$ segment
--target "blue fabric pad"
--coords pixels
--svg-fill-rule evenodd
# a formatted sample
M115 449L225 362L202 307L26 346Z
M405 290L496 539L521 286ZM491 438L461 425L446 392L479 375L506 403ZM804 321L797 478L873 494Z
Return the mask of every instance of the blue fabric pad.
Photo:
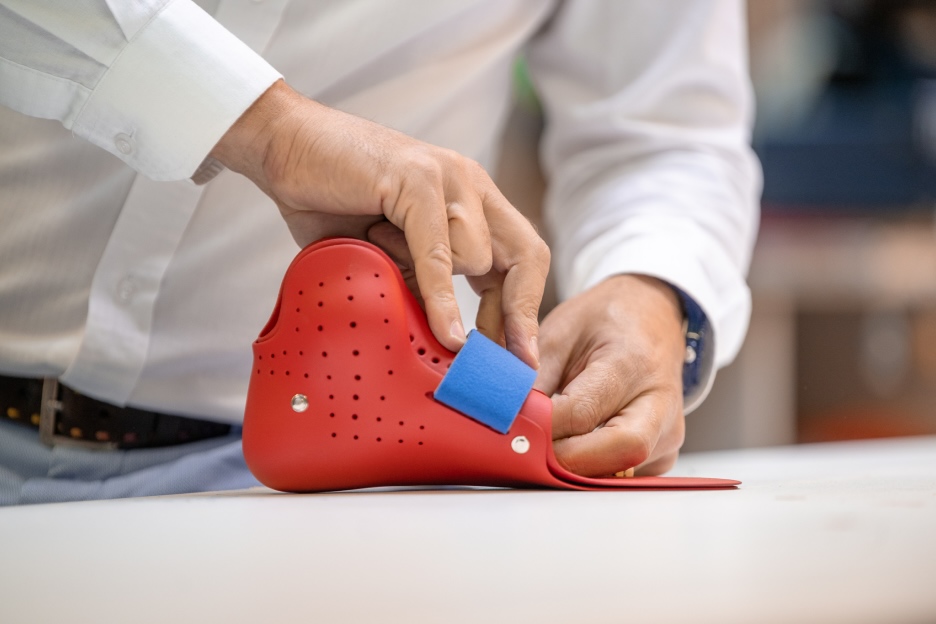
M467 342L458 353L433 395L436 400L501 433L508 432L532 388L537 375L536 371L505 349L476 331L468 333Z

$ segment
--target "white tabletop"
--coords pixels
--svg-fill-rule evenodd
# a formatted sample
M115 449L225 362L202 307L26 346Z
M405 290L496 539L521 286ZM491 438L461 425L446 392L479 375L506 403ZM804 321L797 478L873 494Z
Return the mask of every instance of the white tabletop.
M193 622L256 623L315 622L694 622L699 623L936 622L936 437L740 451L685 456L673 474L739 478L745 483L735 491L629 491L600 493L488 490L412 491L287 495L263 491L35 506L0 510L0 622Z

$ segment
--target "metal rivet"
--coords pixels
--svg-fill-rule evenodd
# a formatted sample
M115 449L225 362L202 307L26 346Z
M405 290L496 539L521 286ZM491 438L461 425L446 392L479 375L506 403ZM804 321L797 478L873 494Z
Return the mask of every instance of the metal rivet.
M530 447L530 443L528 439L524 436L516 436L511 442L511 447L513 451L519 454L524 454L529 451Z
M685 362L687 364L692 364L696 361L697 357L697 353L694 347L690 345L686 345Z
M308 408L309 404L308 400L306 396L302 394L297 394L292 397L291 402L292 409L296 412L299 413L306 411Z

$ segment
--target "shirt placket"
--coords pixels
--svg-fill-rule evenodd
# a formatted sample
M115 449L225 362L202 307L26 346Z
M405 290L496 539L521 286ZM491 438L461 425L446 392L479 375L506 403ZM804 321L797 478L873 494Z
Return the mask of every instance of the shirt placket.
M125 403L137 384L145 363L152 332L155 309L163 279L205 188L189 181L159 182L137 175L92 280L85 332L76 357L61 377L62 382L92 396L120 404ZM261 55L268 46L283 16L288 0L267 0L248 2L241 0L222 0L218 6L215 19ZM119 134L115 139L122 153L136 148L133 141Z
M117 403L124 403L136 384L145 361L152 328L154 310L162 280L204 189L188 181L156 182L137 175L92 280L88 313L83 339L76 358L61 377L63 382L93 396Z

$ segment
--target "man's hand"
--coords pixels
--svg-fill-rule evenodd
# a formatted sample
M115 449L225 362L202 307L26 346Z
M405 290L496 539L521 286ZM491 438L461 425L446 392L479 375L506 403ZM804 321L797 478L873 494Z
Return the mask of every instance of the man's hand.
M432 331L442 344L455 352L466 340L452 285L452 273L468 274L482 295L482 311L487 311L486 322L503 327L507 347L528 364L538 367L537 316L549 263L549 250L530 225L501 194L480 165L452 151L432 146L370 121L326 107L300 95L279 80L236 122L211 153L226 167L245 175L275 201L300 247L326 235L364 236L369 227L385 218L403 233Z
M684 438L682 375L685 350L680 303L673 289L661 281L645 276L623 275L612 277L555 308L541 324L541 366L536 388L553 397L553 434L555 454L560 463L570 471L586 476L607 476L636 466L638 474L661 475L673 466Z

